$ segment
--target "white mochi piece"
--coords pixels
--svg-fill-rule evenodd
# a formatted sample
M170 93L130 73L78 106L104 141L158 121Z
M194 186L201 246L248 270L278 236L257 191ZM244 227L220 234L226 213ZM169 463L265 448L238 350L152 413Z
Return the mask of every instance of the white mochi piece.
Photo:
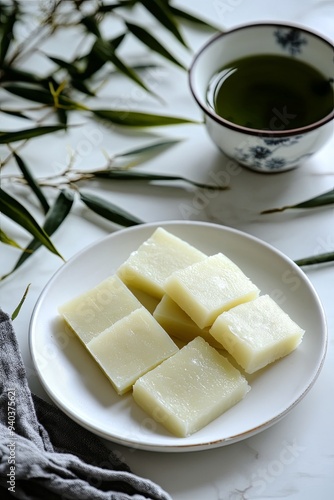
M138 405L144 409L153 419L160 423L173 434L180 437L186 437L201 429L241 400L250 389L247 381L236 368L231 365L227 359L220 354L201 337L197 337L177 353L137 380L133 388L133 396Z
M146 309L141 307L115 323L87 344L87 348L110 380L116 391L120 395L130 390L138 378L178 351L177 347L170 337Z
M142 306L139 301L115 274L100 283L93 288L83 293L60 306L58 310L68 324L85 345L96 336L117 321Z
M131 253L127 260L118 269L117 274L127 286L134 287L160 299L164 293L164 284L167 278L175 271L206 258L205 254L178 237L159 227L154 232L138 249Z
M292 352L300 343L305 331L291 319L269 295L263 295L250 302L239 305L220 315L216 320L210 330L211 333L234 358L241 367L248 373L252 373L285 356Z
M200 328L211 326L219 314L238 304L249 301L257 297L260 291L256 285L248 278L238 266L222 253L218 253L192 265L186 268L175 272L167 279L164 287L166 292L192 319Z
M222 345L209 333L209 328L201 329L196 324L167 294L165 294L154 310L153 315L166 332L173 337L188 343L199 335L211 345L222 350Z

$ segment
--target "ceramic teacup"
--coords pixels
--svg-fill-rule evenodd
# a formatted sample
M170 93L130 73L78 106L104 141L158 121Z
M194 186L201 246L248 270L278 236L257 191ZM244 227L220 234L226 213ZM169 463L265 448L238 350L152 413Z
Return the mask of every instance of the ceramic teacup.
M204 113L205 123L209 136L222 152L242 165L256 171L272 173L285 171L298 166L315 153L333 136L333 128L334 106L333 102L334 62L333 44L318 33L298 25L274 23L257 23L240 26L215 36L196 54L189 70L189 82L191 91L196 101ZM245 58L262 55L281 56L294 60L293 64L304 63L320 73L330 93L330 104L325 114L308 123L294 127L292 119L294 115L281 98L280 107L273 105L272 112L265 127L258 128L234 122L218 113L208 95L210 83L223 67L228 67L231 62ZM300 89L303 93L304 78L300 78ZM306 106L311 106L311 102L306 101ZM256 109L253 102L252 109ZM241 104L248 106L247 102Z

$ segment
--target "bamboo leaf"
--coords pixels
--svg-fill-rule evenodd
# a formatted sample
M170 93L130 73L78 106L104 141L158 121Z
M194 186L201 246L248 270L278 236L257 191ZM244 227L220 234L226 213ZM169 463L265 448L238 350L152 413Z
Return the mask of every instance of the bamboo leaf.
M28 120L30 120L30 117L27 116L21 112L12 110L6 110L2 108L0 111L6 114L17 117L22 118Z
M311 208L318 207L334 203L334 189L331 189L331 190L320 195L303 202L296 205L295 206L294 208Z
M141 4L147 9L149 13L155 17L163 26L175 36L177 40L181 42L184 46L188 48L188 47L182 35L179 30L177 23L170 9L168 4L160 0L141 0Z
M326 252L328 253L324 253L300 259L295 261L296 264L302 267L305 266L314 265L322 263L326 263L334 261L334 252Z
M68 190L62 190L59 194L55 202L48 211L43 227L44 231L51 237L66 218L72 207L74 199L73 193ZM10 273L3 277L3 279L20 267L27 259L31 255L41 246L40 239L34 238L27 246Z
M19 313L25 300L29 290L30 286L30 284L28 284L24 293L21 300L20 301L18 305L13 312L11 316L11 320L15 320Z
M102 4L98 6L98 8L97 12L104 13L108 13L118 8L131 7L132 7L135 2L135 0L121 0L121 1L113 3L107 4Z
M25 208L24 206L6 192L0 187L0 210L5 215L29 232L36 238L50 251L63 259L61 255L55 247L44 229L41 228L37 222Z
M47 56L50 60L62 68L67 70L70 75L73 76L78 76L79 72L77 68L74 63L70 63L60 58L52 56Z
M1 27L2 34L0 42L0 67L2 67L9 48L12 41L14 37L13 32L14 25L16 21L18 9L17 11L17 5L15 2L12 12L8 16L4 16L5 20Z
M112 156L110 160L111 160L112 169L128 169L136 166L141 164L151 158L159 154L163 151L172 146L180 142L182 140L171 139L152 143L148 145L138 148L131 149L118 154Z
M106 170L102 170L91 172L95 177L124 181L125 180L145 181L148 182L158 180L168 180L172 181L179 180L184 180L180 176L176 176L161 174L149 173L145 172L121 169L108 169Z
M74 195L72 191L68 190L61 190L55 202L47 214L43 228L47 233L50 237L54 233L65 219L70 212L74 201Z
M44 126L27 129L11 132L0 132L0 144L6 144L17 141L22 140L28 139L63 130L66 128L64 125L58 125L56 126Z
M1 82L12 81L28 83L41 84L46 80L37 76L32 73L4 64L2 68Z
M107 43L115 50L120 46L126 35L126 33L122 33L122 34L117 36L117 37L107 40Z
M101 39L97 39L94 45L96 53L100 59L113 63L116 68L123 74L129 78L149 93L153 93L146 85L143 81L133 69L125 64L116 54L114 48L107 42Z
M62 68L67 70L70 74L76 74L78 73L77 69L73 63L70 63L60 58L53 56L48 55L47 58Z
M67 128L67 121L68 123L67 114L67 110L66 110L62 108L57 108L56 112L57 114L59 123L65 127L66 130Z
M125 158L131 156L139 156L141 157L146 156L151 156L159 153L163 150L181 142L181 139L168 139L166 140L160 141L149 144L142 147L131 149L115 155L114 156L115 159L120 158Z
M174 16L178 17L183 20L193 23L202 27L205 28L216 31L221 31L220 28L192 14L181 9L175 7L171 5L169 5L170 10L173 14Z
M51 106L55 105L54 98L49 89L44 88L36 85L19 85L12 84L3 86L5 90L13 94L28 100ZM80 109L80 105L69 98L60 93L57 97L59 105L67 109Z
M84 82L81 78L72 78L71 81L72 86L76 89L83 93L92 97L93 97L96 95Z
M144 64L137 64L131 65L131 68L134 70L139 71L149 69L159 68L159 65L152 63L148 63ZM109 74L113 74L117 73L117 70L111 70Z
M105 199L93 194L81 191L80 192L80 197L84 204L97 214L112 222L116 223L123 226L127 227L139 224L144 222L126 211L110 202Z
M22 248L16 241L11 238L0 228L0 242L14 247L19 249L23 249Z
M290 209L301 209L314 208L329 205L334 203L334 189L300 203L293 205L289 205L278 208L269 209L261 212L261 214L267 214L271 213L280 212Z
M88 16L86 16L81 18L80 24L84 25L87 29L90 32L100 39L101 35L98 23L96 21L95 17L92 15Z
M197 187L202 188L216 190L224 190L228 188L225 186L210 185L193 181L182 176L141 172L131 170L119 169L120 170L112 169L102 170L89 173L95 176L95 177L122 181L128 180L135 181L144 181L148 182L153 181L183 181Z
M28 167L25 163L20 157L19 155L14 152L13 154L17 164L19 167L25 179L37 198L39 200L44 211L46 214L50 208L48 202L38 184L35 180Z
M10 93L28 100L52 106L54 104L54 100L50 91L40 87L36 85L18 85L13 84L9 85L5 85L4 89Z
M149 127L162 126L175 125L189 123L199 123L189 119L177 117L160 115L124 110L96 109L91 109L91 112L96 116L118 125L133 127Z
M98 52L98 44L96 47L96 41L92 47L89 53L82 57L81 59L86 61L86 68L81 73L81 78L84 80L91 77L95 73L102 68L107 61L105 57L101 57ZM113 39L106 41L110 46L111 50L115 51L119 46L122 42L125 37L125 33Z
M145 29L137 25L127 22L126 21L126 25L130 32L150 49L156 52L160 55L183 69L186 69L184 65L179 61L155 38Z

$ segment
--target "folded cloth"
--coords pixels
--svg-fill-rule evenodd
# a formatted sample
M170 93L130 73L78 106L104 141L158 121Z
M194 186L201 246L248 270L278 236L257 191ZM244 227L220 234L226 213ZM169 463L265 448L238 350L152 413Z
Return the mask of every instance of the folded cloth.
M31 394L28 384L26 374L15 333L9 316L0 309L0 494L2 499L14 497L25 500L54 500L58 499L89 500L171 500L170 496L159 486L148 479L136 476L128 467L93 434L75 423L56 407Z

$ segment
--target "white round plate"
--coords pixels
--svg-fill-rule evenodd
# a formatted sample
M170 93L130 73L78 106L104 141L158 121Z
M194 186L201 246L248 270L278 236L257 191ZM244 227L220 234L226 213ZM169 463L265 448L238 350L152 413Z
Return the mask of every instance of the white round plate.
M249 437L267 428L281 419L301 400L313 385L323 365L327 344L326 322L321 304L313 287L301 269L279 251L256 238L236 230L214 224L199 222L172 221L145 224L118 231L83 250L63 265L46 286L35 307L30 326L30 348L33 361L43 386L53 401L72 419L99 436L124 445L146 450L179 452L194 451L226 445ZM75 296L91 288L116 271L132 251L148 238L159 225L208 254L222 252L232 259L260 289L262 294L267 293L305 330L303 341L294 352L258 373L248 377L252 389L242 401L201 430L186 438L175 437L154 421L136 405L131 395L117 396L110 383L88 352L73 334L69 333L58 313L58 307Z

